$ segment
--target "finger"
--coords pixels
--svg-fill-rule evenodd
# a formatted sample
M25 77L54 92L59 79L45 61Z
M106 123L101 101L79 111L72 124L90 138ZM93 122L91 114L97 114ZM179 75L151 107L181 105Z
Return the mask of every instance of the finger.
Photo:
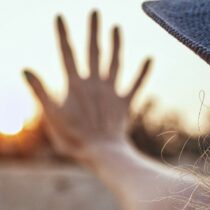
M129 103L132 100L136 92L140 86L142 86L144 79L145 81L146 76L148 73L149 72L152 60L151 59L147 59L145 62L141 71L141 73L134 85L127 97Z
M95 12L93 12L91 16L90 31L89 49L89 65L91 77L95 78L99 77L99 56L98 39L98 14L95 10Z
M117 27L115 27L113 31L112 43L113 47L112 58L109 70L109 79L112 84L115 84L116 78L118 72L119 66L119 58L120 42L120 35L119 28Z
M61 16L58 16L57 19L57 27L59 38L60 45L62 53L65 66L65 67L67 71L68 76L70 77L74 76L78 76L77 71L77 70L74 58L73 52L70 45L68 41L67 34L65 27L65 25L63 21Z
M43 85L41 83L37 77L34 74L27 70L25 70L24 73L24 75L27 81L31 87L37 97L42 105L44 109L48 114L51 109L52 111L52 107L53 103L44 89Z

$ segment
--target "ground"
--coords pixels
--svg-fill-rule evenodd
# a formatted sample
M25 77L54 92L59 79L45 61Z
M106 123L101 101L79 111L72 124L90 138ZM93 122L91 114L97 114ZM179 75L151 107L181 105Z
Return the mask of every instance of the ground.
M0 162L0 210L74 210L119 210L113 197L105 188L105 187L90 174L84 170L74 166L69 166L69 164L61 164L57 162L29 161L14 161L4 161Z

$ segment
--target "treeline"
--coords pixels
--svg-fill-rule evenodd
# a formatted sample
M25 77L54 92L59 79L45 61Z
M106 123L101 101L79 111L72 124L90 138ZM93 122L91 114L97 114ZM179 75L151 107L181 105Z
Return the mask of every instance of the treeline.
M170 116L166 116L162 119L152 119L154 109L157 103L153 100L148 100L143 106L138 114L133 116L131 121L129 133L132 140L138 149L143 152L159 160L164 161L172 162L176 164L179 161L183 162L196 161L203 162L208 160L208 155L210 144L210 131L200 136L197 135L191 136L182 125L182 120L178 114L171 114ZM0 154L1 158L55 158L59 158L53 149L48 138L45 134L42 121L40 121L34 129L25 129L19 134L15 136L10 136L0 135Z

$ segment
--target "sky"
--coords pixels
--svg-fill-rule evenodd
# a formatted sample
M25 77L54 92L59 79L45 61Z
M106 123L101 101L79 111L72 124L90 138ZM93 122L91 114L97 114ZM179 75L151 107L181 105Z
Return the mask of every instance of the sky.
M119 25L123 33L122 64L118 82L118 89L121 93L126 90L139 73L139 67L143 60L149 56L154 58L153 70L143 90L141 90L137 96L133 106L136 111L140 110L142 104L148 97L155 96L159 101L159 107L158 114L165 116L174 110L180 113L186 125L193 129L198 129L198 120L201 104L199 97L200 90L205 92L205 105L210 104L210 70L208 65L188 49L171 36L145 15L141 8L142 0L114 0L76 0L8 0L6 1L0 0L1 5L0 22L0 132L9 133L14 133L21 129L25 122L31 121L36 116L39 111L38 105L26 83L22 75L23 68L30 68L39 75L46 85L50 93L54 96L59 96L57 100L62 100L65 94L65 87L66 83L64 71L62 69L61 61L55 31L55 16L60 13L64 16L69 27L70 37L75 48L80 69L81 74L87 73L86 63L87 33L88 16L93 9L99 10L101 14L101 31L102 69L104 69L108 63L110 48L110 30L115 25ZM201 123L205 118L205 108L203 108L201 114Z

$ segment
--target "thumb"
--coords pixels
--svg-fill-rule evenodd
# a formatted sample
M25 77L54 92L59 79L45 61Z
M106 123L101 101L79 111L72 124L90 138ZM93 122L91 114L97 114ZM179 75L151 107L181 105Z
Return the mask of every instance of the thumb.
M53 103L51 99L46 92L42 84L38 78L38 77L34 75L31 71L27 70L24 70L23 73L26 79L36 96L40 102L45 111L48 112L50 111L53 105Z

